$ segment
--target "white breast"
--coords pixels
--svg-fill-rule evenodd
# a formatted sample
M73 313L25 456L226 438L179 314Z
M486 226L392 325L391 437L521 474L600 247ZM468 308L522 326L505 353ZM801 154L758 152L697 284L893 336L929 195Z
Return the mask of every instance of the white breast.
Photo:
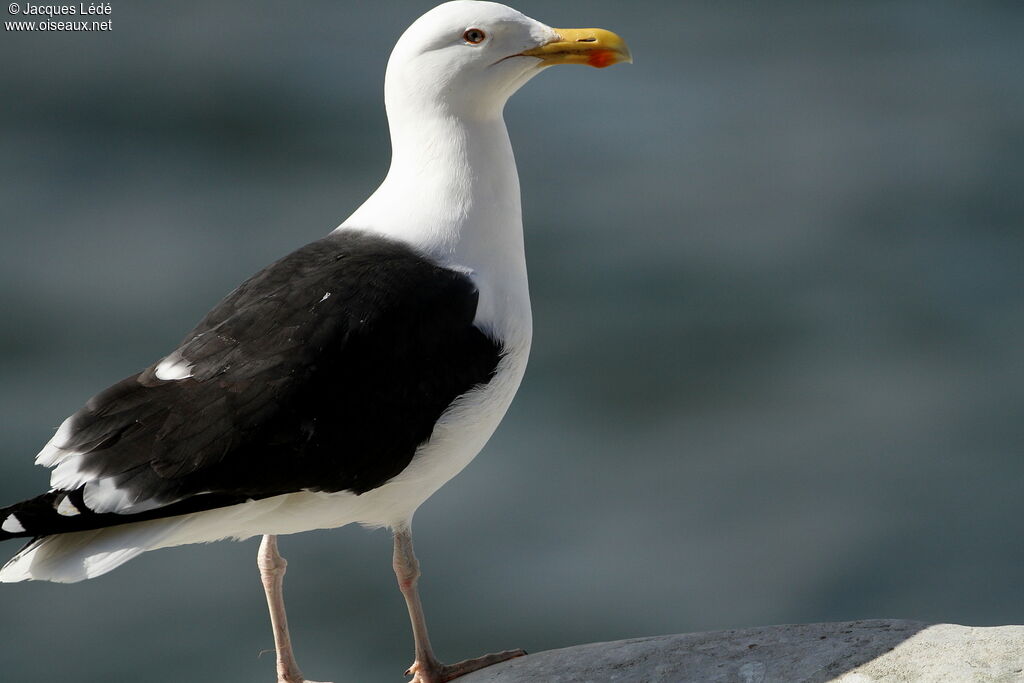
M375 490L363 495L375 498L375 519L358 519L365 524L389 526L402 523L409 519L421 503L462 470L480 451L491 437L508 409L524 375L529 348L528 342L507 350L490 382L459 397L442 416L428 441L418 448L410 465L392 480Z

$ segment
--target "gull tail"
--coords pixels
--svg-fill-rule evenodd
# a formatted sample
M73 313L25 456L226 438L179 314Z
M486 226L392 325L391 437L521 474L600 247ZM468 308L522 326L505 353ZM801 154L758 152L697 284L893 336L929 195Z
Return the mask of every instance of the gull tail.
M229 516L231 512L248 506L231 504L241 499L235 496L199 495L167 506L145 509L135 514L95 513L84 503L82 487L74 491L53 491L0 510L0 541L16 538L29 538L29 543L0 569L0 582L15 582L27 580L44 580L66 583L75 582L102 575L146 551L186 543L211 541L231 535L230 519L227 525L209 525L199 530L200 536L178 533L195 526L199 517L213 515L213 519Z
M152 510L140 515L97 514L90 511L83 503L80 490L72 492L55 491L0 509L0 541L16 538L27 538L30 542L0 569L0 583L30 580L45 580L65 583L76 582L104 574L146 551L165 546L169 536L183 524L187 516L146 519L161 514L164 510Z
M181 518L147 521L49 536L34 539L0 569L0 582L6 583L30 580L44 580L63 583L77 582L104 574L146 551L163 546L167 538L181 523Z

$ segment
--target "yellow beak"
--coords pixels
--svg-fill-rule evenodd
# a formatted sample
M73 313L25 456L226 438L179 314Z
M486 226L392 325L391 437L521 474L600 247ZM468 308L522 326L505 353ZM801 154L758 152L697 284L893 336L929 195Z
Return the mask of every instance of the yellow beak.
M623 39L616 34L607 30L590 28L586 29L559 29L555 29L558 35L555 40L539 47L524 51L521 55L540 58L544 66L560 64L586 64L599 68L603 68L621 62L632 62L631 54Z

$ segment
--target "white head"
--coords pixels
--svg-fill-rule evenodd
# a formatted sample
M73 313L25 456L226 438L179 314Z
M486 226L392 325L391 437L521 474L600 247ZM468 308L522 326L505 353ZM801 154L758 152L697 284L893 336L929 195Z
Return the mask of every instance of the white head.
M385 83L385 97L392 141L392 162L382 186L338 228L367 230L405 241L442 263L472 270L479 291L478 320L509 320L508 308L516 308L526 330L529 320L518 176L502 112L507 99L533 76L549 65L578 63L601 67L630 59L625 43L615 34L598 29L554 29L502 4L475 0L458 0L437 6L415 21L399 39L389 60Z
M455 0L435 7L415 21L399 39L389 60L385 85L385 96L389 111L403 108L454 115L464 118L491 118L500 114L508 98L544 67L559 63L588 63L598 67L629 60L629 53L621 39L609 32L595 29L573 30L554 29L504 5L476 0Z

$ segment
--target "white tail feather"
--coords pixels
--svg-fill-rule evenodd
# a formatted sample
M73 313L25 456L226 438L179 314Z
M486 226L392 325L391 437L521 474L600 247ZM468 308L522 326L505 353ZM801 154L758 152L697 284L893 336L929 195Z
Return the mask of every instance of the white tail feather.
M32 543L10 560L0 571L0 582L8 583L29 580L45 580L64 583L73 583L104 574L146 551L162 546L166 538L181 525L181 517L164 520L156 520L100 529L49 536Z
M298 492L180 516L124 524L95 530L66 533L44 537L26 547L0 569L0 582L43 580L66 583L76 582L102 575L146 551L186 544L211 542L227 538L242 539L261 534L283 535L314 529L336 528L357 521L370 526L384 526L411 520L410 500L414 510L419 501L410 492L408 486L395 481L358 496L349 492L328 493Z

